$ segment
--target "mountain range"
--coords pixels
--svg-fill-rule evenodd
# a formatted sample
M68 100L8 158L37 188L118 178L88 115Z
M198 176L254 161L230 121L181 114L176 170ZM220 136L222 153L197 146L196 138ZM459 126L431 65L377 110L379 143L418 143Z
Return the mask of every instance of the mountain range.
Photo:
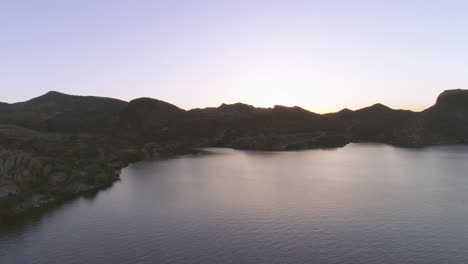
M298 107L277 106L270 108L258 108L242 103L224 104L216 108L193 109L187 111L169 103L151 98L140 98L127 102L111 98L69 95L57 92L50 92L28 101L10 104L0 102L0 220L73 197L78 194L102 188L119 179L120 169L135 161L195 152L199 147L226 147L240 149L269 150L288 150L341 147L352 142L375 142L408 147L417 147L446 144L464 144L468 142L468 90L456 89L442 92L432 107L420 112L392 109L380 103L354 111L345 109L335 113L317 114Z

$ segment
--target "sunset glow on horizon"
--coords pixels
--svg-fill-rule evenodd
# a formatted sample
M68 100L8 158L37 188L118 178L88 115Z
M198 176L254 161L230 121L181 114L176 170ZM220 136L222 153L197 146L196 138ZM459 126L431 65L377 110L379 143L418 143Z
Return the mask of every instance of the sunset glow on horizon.
M262 0L217 1L213 0L189 1L137 1L111 0L63 1L52 0L34 1L0 1L0 57L2 61L1 96L0 101L9 103L27 100L52 90L73 94L113 97L128 101L140 97L151 97L166 101L185 109L219 106L223 103L240 102L260 107L271 107L275 105L299 106L317 113L335 112L344 108L357 109L378 103L397 109L422 110L433 105L438 94L447 89L468 88L468 16L468 1L370 1L316 1L294 0L290 1Z

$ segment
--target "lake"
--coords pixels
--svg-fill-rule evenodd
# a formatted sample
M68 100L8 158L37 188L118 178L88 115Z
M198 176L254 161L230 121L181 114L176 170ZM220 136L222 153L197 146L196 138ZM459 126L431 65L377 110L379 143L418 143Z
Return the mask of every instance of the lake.
M130 263L432 263L468 263L468 146L450 146L410 149L377 144L351 144L340 149L278 152L241 151L228 149L207 149L208 153L133 164L122 171L122 179L111 187L96 194L80 197L35 216L28 217L14 225L0 228L0 264L107 263L111 264Z

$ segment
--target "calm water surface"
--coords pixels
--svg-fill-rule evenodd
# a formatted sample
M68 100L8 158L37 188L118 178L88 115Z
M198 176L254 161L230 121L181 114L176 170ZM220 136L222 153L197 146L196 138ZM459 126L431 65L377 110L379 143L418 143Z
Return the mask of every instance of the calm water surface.
M42 263L47 264L88 263L290 263L468 263L468 147L460 146L407 149L371 144L352 144L342 149L289 152L259 152L211 149L211 155L196 155L136 164L124 170L121 181L92 197L82 197L38 216L29 218L16 225L0 228L0 263Z

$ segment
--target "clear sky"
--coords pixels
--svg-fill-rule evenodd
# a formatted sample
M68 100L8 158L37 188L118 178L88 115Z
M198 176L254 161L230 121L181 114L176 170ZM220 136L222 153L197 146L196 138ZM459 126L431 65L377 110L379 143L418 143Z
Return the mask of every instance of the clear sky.
M441 0L437 1L407 0L303 0L231 0L166 0L0 0L0 101L9 102L23 101L52 90L73 94L106 96L128 100L145 96L167 101L186 109L218 105L225 103L242 102L259 106L298 105L316 112L332 112L345 107L355 109L379 102L394 108L421 110L433 104L438 94L445 89L468 88L468 1Z

